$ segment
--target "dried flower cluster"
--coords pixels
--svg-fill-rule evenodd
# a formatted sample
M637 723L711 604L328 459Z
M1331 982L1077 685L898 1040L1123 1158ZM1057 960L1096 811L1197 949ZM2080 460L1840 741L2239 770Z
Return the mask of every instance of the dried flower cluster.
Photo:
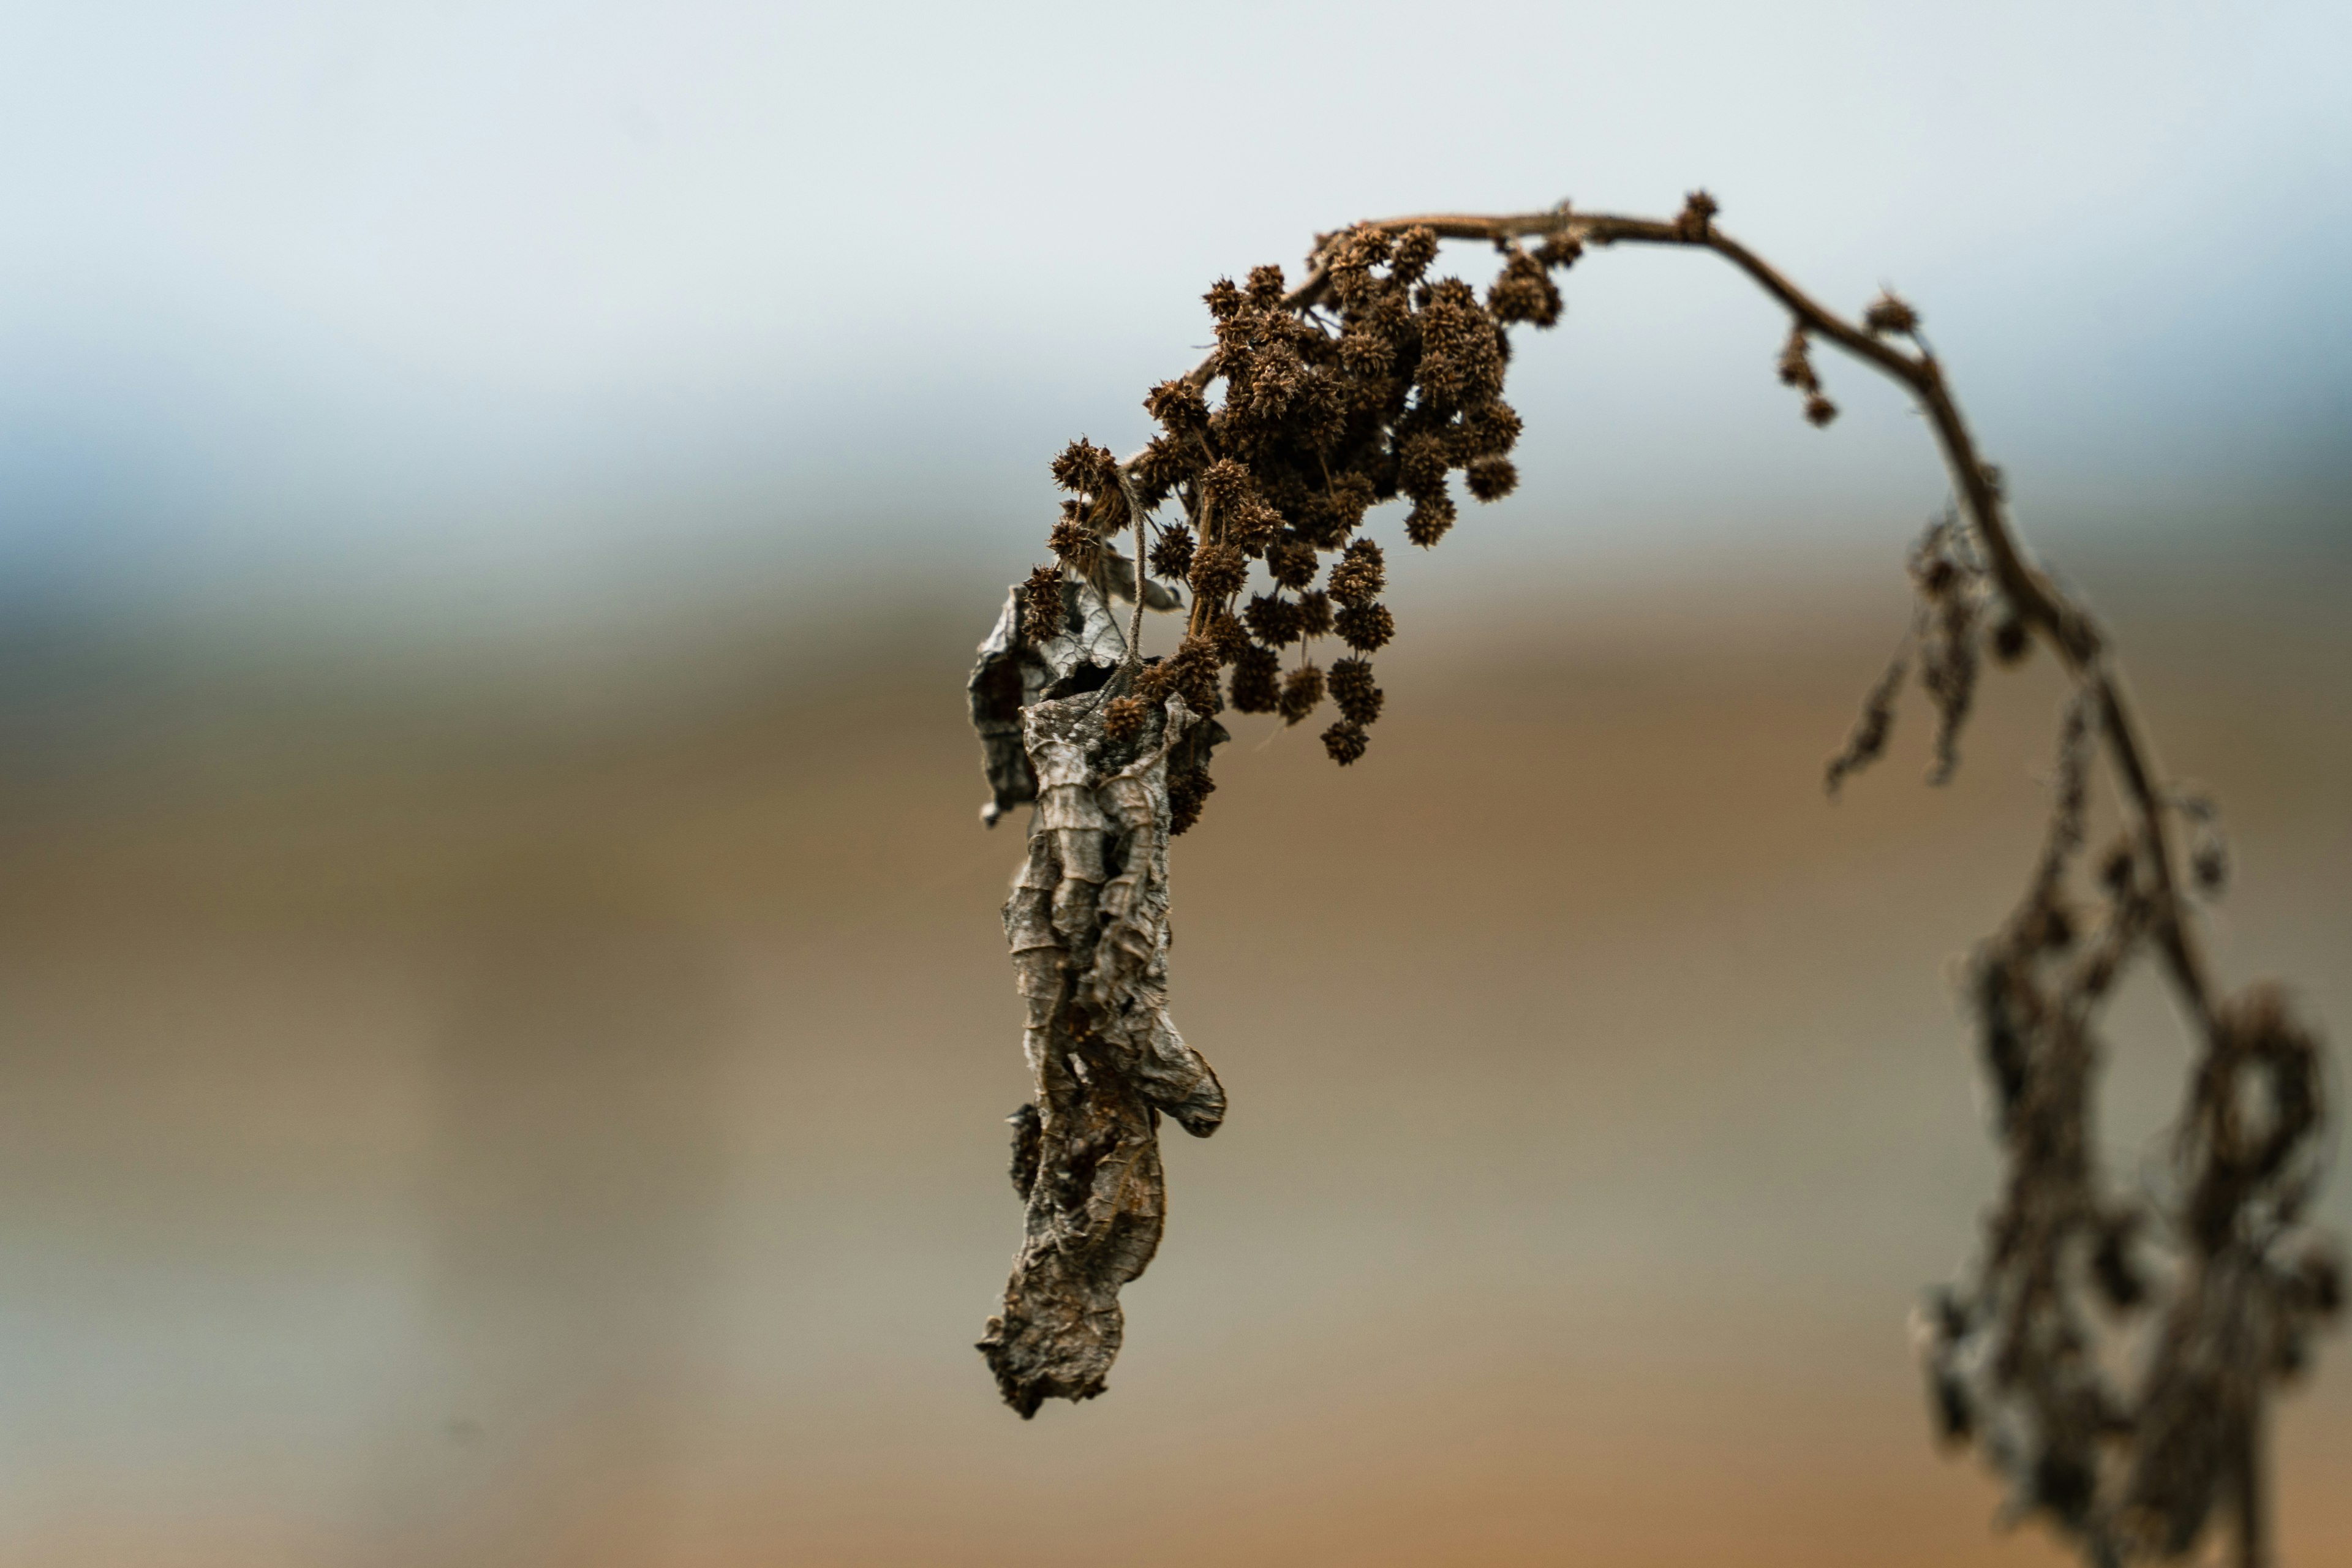
M1906 681L1915 673L1937 717L1932 782L1950 778L1986 658L2010 666L2044 644L2072 679L2047 841L2015 914L1975 955L1970 989L2007 1170L1979 1262L1923 1312L1919 1332L1941 1433L1976 1445L2009 1482L2013 1516L2044 1519L2097 1565L2183 1556L2227 1523L2242 1563L2265 1561L2262 1437L2269 1388L2307 1363L2312 1333L2341 1310L2341 1264L2304 1223L2317 1185L2325 1120L2320 1044L2274 985L2220 997L2208 975L2189 890L2218 895L2229 861L2211 802L2168 790L2156 771L2096 624L2028 562L2011 526L1998 471L1981 459L1910 304L1884 294L1854 322L1826 310L1716 226L1717 203L1696 192L1671 221L1551 210L1504 217L1446 216L1364 224L1321 237L1297 288L1272 266L1209 289L1216 350L1145 399L1160 432L1127 461L1080 439L1052 465L1066 499L1048 541L1056 560L1013 589L968 688L993 795L983 819L1034 803L1028 858L1006 907L1038 1100L1015 1114L1014 1181L1027 1205L1027 1236L982 1349L1014 1407L1098 1394L1120 1334L1117 1293L1151 1258L1165 1211L1155 1134L1160 1111L1204 1135L1223 1118L1223 1091L1166 1020L1167 841L1200 819L1223 707L1301 722L1331 702L1325 748L1342 765L1361 759L1384 701L1369 658L1394 638L1383 551L1360 532L1370 508L1402 498L1407 540L1432 546L1457 520L1453 478L1482 502L1510 493L1520 419L1501 397L1512 323L1551 326L1562 310L1555 274L1593 247L1634 244L1706 248L1743 270L1790 316L1778 370L1816 426L1835 418L1812 356L1825 342L1904 386L1926 415L1954 477L1955 502L1912 550L1917 616L1826 775L1830 792L1885 753ZM2097 1015L2131 963L2160 971L2200 1041L2164 1191L2117 1191L2096 1166ZM1491 243L1505 259L1485 298L1457 279L1429 276L1444 238ZM1154 574L1192 589L1185 636L1165 659L1140 657L1142 612L1181 603ZM2088 782L2103 758L2126 816L2121 836L2086 858ZM1323 666L1312 655L1324 637L1349 650Z
M1036 569L1027 591L1032 635L1051 626L1053 584L1072 579L1103 589L1110 539L1148 521L1150 570L1192 590L1187 633L1174 655L1139 673L1133 700L1152 704L1178 692L1195 712L1274 713L1295 726L1331 701L1339 716L1321 734L1328 753L1344 765L1363 756L1382 701L1368 659L1395 637L1381 546L1355 535L1370 508L1401 497L1411 502L1403 531L1413 544L1435 545L1458 518L1452 476L1477 501L1500 500L1517 482L1510 456L1522 423L1502 395L1511 323L1551 326L1562 306L1551 272L1573 263L1581 244L1556 235L1531 250L1503 238L1504 265L1484 296L1457 278L1429 276L1440 242L1433 227L1366 225L1326 240L1306 285L1291 290L1279 266L1255 268L1243 286L1221 279L1205 295L1218 345L1201 367L1153 387L1144 401L1160 434L1127 466L1081 437L1053 462L1054 479L1068 495L1048 538L1055 563ZM1189 827L1211 785L1205 776L1181 781L1190 806L1173 830ZM1320 640L1334 637L1349 650L1326 668L1314 655ZM1182 521L1147 521L1171 500L1180 504Z

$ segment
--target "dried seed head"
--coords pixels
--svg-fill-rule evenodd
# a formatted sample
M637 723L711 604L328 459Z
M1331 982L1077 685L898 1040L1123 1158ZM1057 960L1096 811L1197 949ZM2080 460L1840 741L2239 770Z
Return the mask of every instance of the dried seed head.
M1244 296L1229 279L1219 279L1203 297L1213 317L1221 322L1232 320L1243 307Z
M1101 497L1116 492L1118 486L1118 462L1110 452L1081 437L1072 442L1050 465L1053 477L1059 487L1071 492Z
M1122 743L1132 740L1142 731L1153 706L1139 697L1129 696L1112 699L1105 707L1104 731L1110 739Z
M1278 647L1297 640L1301 634L1302 615L1296 602L1277 595L1259 595L1252 598L1244 613L1244 619L1256 639L1272 647Z
M1271 310L1280 305L1286 290L1284 270L1279 265L1270 264L1255 268L1249 272L1246 291L1251 303L1262 309Z
M1333 613L1331 600L1325 591L1318 589L1301 593L1297 599L1300 635L1307 639L1327 635L1333 627Z
M1180 481L1190 475L1196 464L1168 434L1155 435L1134 462L1132 468L1133 486L1144 510L1148 512L1167 499Z
M1310 714L1321 702L1325 689L1323 671L1309 663L1289 672L1283 681L1277 709L1287 724L1296 725Z
M1534 253L1537 259L1548 268L1564 269L1571 266L1583 253L1583 246L1580 239L1565 232L1559 232L1546 237Z
M1213 603L1228 600L1244 585L1248 569L1246 561L1235 545L1219 542L1202 547L1195 552L1188 579L1197 598Z
M1066 627L1066 612L1062 592L1062 575L1059 566L1036 566L1023 586L1021 627L1024 637L1032 643L1043 643L1059 636Z
M1463 422L1464 445L1467 455L1502 454L1510 451L1522 432L1523 423L1517 412L1507 404L1498 399L1465 413Z
M1345 721L1360 728L1377 721L1383 700L1382 690L1373 684L1371 666L1368 660L1351 657L1335 661L1328 674L1329 690Z
M1444 493L1448 465L1444 446L1436 437L1425 433L1410 436L1398 447L1398 489L1413 499L1423 500Z
M1291 589L1303 588L1315 578L1318 569L1318 556L1315 549L1293 533L1278 539L1265 548L1265 559L1269 574L1279 586Z
M1425 226L1417 226L1404 231L1396 237L1391 263L1391 278L1396 281L1409 283L1418 279L1435 258L1439 249L1439 239L1434 230Z
M1339 635L1351 648L1367 653L1375 652L1392 639L1394 633L1393 617L1384 605L1376 603L1365 605L1345 607L1335 616L1335 626Z
M1202 473L1199 482L1203 497L1221 507L1230 506L1250 492L1249 468L1233 458L1225 458L1210 464Z
M1418 500L1407 516L1405 529L1409 542L1423 548L1433 546L1452 527L1455 519L1455 509L1451 500L1442 494Z
M1340 560L1330 568L1328 585L1330 596L1342 605L1360 605L1375 600L1385 585L1384 557L1378 543L1369 540L1359 540L1348 545Z
M1213 614L1203 636L1214 646L1221 664L1233 664L1251 644L1248 634L1241 623L1230 611L1220 609Z
M1224 528L1225 536L1245 552L1255 553L1265 550L1283 526L1282 513L1255 496L1245 496L1232 507L1225 518Z
M1078 520L1066 516L1055 523L1049 536L1049 547L1066 566L1082 575L1092 572L1105 552L1102 540L1093 530Z
M1710 237L1712 217L1719 211L1718 204L1703 189L1688 193L1685 205L1676 220L1677 237L1686 241L1701 241Z
M1170 833L1171 837L1186 832L1199 821L1207 798L1216 786L1206 768L1193 767L1171 773L1167 785L1171 806Z
M1811 362L1809 337L1804 326L1793 325L1777 360L1777 372L1782 384L1811 393L1818 390L1819 383Z
M1920 320L1914 308L1889 291L1884 291L1865 310L1864 321L1865 329L1874 335L1910 334L1916 331Z
M1349 765L1362 757L1368 748L1368 737L1363 728L1358 724L1342 721L1332 725L1323 732L1321 738L1329 756L1341 766Z
M1190 529L1182 524L1177 524L1160 531L1151 548L1149 558L1150 569L1155 575L1171 581L1182 582L1189 579L1195 550L1195 539Z
M1835 404L1824 395L1815 393L1808 397L1804 405L1804 416L1808 422L1817 427L1825 427L1835 419L1839 412Z
M1195 715L1210 716L1221 710L1223 700L1220 687L1221 660L1216 642L1207 637L1189 635L1181 641L1175 653L1163 663L1171 689L1181 695Z
M1390 232L1375 225L1362 223L1350 231L1349 239L1360 264L1369 267L1380 266L1388 262L1392 253L1393 240Z
M1279 654L1272 647L1252 645L1244 648L1234 662L1230 682L1231 699L1234 710L1245 713L1275 712L1279 703Z
M1351 530L1360 524L1365 513L1377 500L1376 488L1370 478L1360 470L1348 470L1334 477L1328 488L1330 501L1343 531Z
M1171 434L1190 435L1206 427L1209 413L1203 394L1188 378L1179 377L1156 384L1145 399L1145 407Z
M1488 291L1486 306L1497 321L1504 322L1527 321L1539 328L1552 327L1559 318L1562 301L1559 289L1538 258L1522 253L1512 257Z
M1474 458L1467 466L1465 477L1465 487L1475 499L1483 502L1490 502L1502 499L1516 487L1517 477L1515 466L1509 458L1496 454Z

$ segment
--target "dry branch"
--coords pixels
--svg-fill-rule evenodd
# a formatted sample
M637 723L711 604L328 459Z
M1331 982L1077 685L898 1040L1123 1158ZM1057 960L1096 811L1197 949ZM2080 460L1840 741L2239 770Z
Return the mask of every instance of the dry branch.
M1899 384L1927 415L1953 483L1954 506L1913 551L1918 617L1827 775L1831 789L1882 754L1906 673L1915 668L1937 713L1936 782L1950 775L1986 651L2006 665L2045 643L2072 678L2049 835L2015 914L1977 952L1970 984L2007 1169L1979 1263L1921 1314L1922 1350L1943 1435L1974 1444L2009 1483L2011 1516L2042 1518L2097 1565L2189 1553L2226 1513L2241 1563L2267 1561L2262 1416L2268 1388L2305 1363L2311 1332L2340 1309L2336 1255L2302 1226L2317 1185L2322 1131L2320 1045L2272 985L2217 995L2181 872L2172 814L2187 820L2199 888L2217 891L2226 862L2211 804L2167 787L2096 622L2031 563L1912 307L1884 295L1856 322L1827 309L1716 226L1714 200L1696 192L1672 221L1553 208L1514 216L1427 215L1361 224L1319 237L1297 288L1271 267L1208 291L1218 348L1145 399L1162 433L1125 462L1081 440L1053 465L1067 500L1051 541L1057 561L1014 592L971 679L993 795L984 817L1035 801L1029 858L1006 909L1039 1100L1016 1114L1015 1178L1029 1220L1004 1309L982 1343L1010 1402L1028 1415L1042 1398L1098 1394L1120 1332L1116 1291L1150 1259L1165 1209L1154 1131L1162 1110L1202 1135L1223 1117L1223 1091L1166 1021L1166 841L1199 818L1222 705L1300 721L1329 695L1342 714L1323 738L1336 762L1358 761L1382 705L1368 658L1394 637L1380 548L1353 535L1369 507L1404 496L1412 542L1435 544L1457 517L1450 475L1481 502L1509 493L1519 417L1500 398L1512 323L1551 326L1562 308L1553 279L1590 249L1638 244L1711 250L1745 273L1789 316L1778 370L1816 426L1836 417L1811 351L1823 342ZM2098 1012L2131 961L2153 955L2202 1048L2179 1122L2172 1194L2113 1191L2094 1159ZM1193 589L1184 640L1167 660L1140 659L1141 610L1176 599L1145 574L1145 561ZM1458 279L1426 277L1444 239L1488 242L1507 258L1484 303ZM2095 744L2121 796L2126 834L2085 865L2085 804ZM1333 634L1353 651L1326 672L1303 653ZM1172 497L1185 516L1147 542L1148 515ZM1137 605L1124 637L1108 608L1122 595ZM1131 528L1134 563L1108 543ZM1270 590L1242 601L1260 566Z

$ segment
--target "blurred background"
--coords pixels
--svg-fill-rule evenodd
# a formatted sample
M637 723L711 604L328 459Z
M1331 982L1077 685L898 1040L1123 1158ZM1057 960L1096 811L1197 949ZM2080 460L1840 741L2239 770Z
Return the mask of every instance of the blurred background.
M1903 550L1946 493L1927 435L1892 393L1823 360L1840 423L1813 432L1770 372L1783 323L1708 258L1598 252L1568 279L1569 319L1516 361L1522 489L1421 559L1382 512L1401 635L1370 756L1339 774L1305 730L1239 722L1203 826L1176 847L1175 1016L1220 1068L1235 1109L1213 1142L1171 1144L1172 1219L1107 1398L1017 1421L971 1351L1019 1233L1001 1121L1028 1092L996 910L1020 844L985 832L961 681L1005 590L1044 551L1050 456L1078 433L1125 451L1147 432L1139 397L1207 341L1201 289L1359 216L1579 204L1664 215L1705 184L1732 230L1842 306L1892 284L1916 303L2044 561L2111 623L2168 765L2221 797L2239 872L2210 928L2228 976L2284 975L2339 1038L2352 1013L2352 200L2351 18L2325 5L809 6L700 4L23 4L0 23L0 1563L282 1565L2049 1563L1970 1464L1933 1451L1905 1315L1967 1258L1996 1173L1952 974L2021 888L2042 821L2059 685L2046 660L1990 680L1958 781L1930 791L1916 701L1888 763L1825 805L1818 773L1908 616ZM2284 1560L2352 1560L2352 1375L2336 1344L2278 1421ZM2145 975L2116 1009L2104 1137L2118 1180L2152 1170L2189 1045Z

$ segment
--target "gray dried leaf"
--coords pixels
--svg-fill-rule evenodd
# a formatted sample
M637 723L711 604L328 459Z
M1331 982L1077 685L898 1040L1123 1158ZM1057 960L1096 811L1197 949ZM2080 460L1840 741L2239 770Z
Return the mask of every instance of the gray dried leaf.
M1100 1394L1124 1331L1118 1291L1150 1263L1161 1236L1166 1195L1156 1132L1162 1111L1199 1137L1213 1132L1226 1110L1223 1092L1209 1065L1182 1038L1167 1015L1169 757L1198 722L1179 696L1171 695L1139 740L1121 747L1104 735L1097 692L1036 700L1021 713L1025 762L1038 803L1026 860L1004 908L1004 925L1026 1011L1024 1045L1037 1091L1034 1104L1015 1114L1014 1176L1025 1202L1024 1237L1003 1302L980 1344L1006 1401L1026 1418L1049 1396L1080 1400Z

